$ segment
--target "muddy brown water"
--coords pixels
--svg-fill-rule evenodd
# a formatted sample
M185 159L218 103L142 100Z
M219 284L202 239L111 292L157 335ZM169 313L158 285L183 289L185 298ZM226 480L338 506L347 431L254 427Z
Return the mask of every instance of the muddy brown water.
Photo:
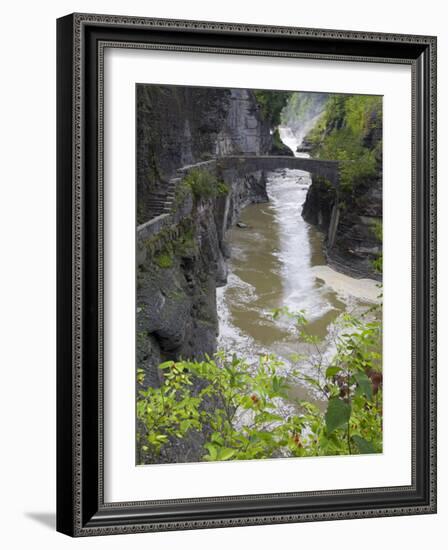
M307 331L322 339L321 350L330 353L329 332L335 320L342 312L365 305L362 300L335 292L318 277L312 268L324 265L323 236L314 227L303 220L301 212L311 180L309 173L299 170L279 170L267 174L268 203L249 205L242 211L240 221L246 226L230 228L227 237L231 252L228 284L217 291L219 326L218 348L245 357L255 366L260 354L274 353L284 362L286 372L298 364L291 358L296 354L306 355L312 353L309 346L300 342L292 320L285 318L274 320L271 313L274 309L286 306L292 311L303 311L309 322ZM296 398L313 400L319 404L319 398L310 388L302 384L295 384L291 390L291 395ZM307 367L303 364L304 374L314 374L306 371Z

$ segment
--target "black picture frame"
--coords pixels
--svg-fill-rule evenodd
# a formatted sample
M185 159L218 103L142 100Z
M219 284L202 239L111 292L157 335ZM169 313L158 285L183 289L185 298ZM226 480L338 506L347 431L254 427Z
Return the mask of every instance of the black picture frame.
M57 530L70 536L84 536L180 529L189 529L431 513L436 513L436 37L281 27L84 14L72 14L57 20L57 291L58 295L57 318ZM325 59L386 63L405 63L412 67L412 241L412 416L412 482L410 486L328 491L190 499L158 502L132 502L104 503L102 473L103 333L103 285L102 88L104 47L112 43L117 47L153 47L180 50Z

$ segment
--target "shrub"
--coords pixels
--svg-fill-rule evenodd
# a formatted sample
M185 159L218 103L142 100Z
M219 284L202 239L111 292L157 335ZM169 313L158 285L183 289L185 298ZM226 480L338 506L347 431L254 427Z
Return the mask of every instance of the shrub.
M173 258L171 254L167 251L163 251L156 255L154 259L157 265L161 268L171 268L173 265Z
M377 174L378 168L378 162L381 156L381 140L370 147L366 147L365 140L372 128L381 123L382 111L382 102L379 96L357 96L333 95L327 101L324 114L307 137L312 147L313 155L318 158L348 161L341 164L341 185L343 190L348 191Z
M348 128L343 128L328 135L319 150L319 158L332 159L348 162L342 162L340 168L341 186L347 190L366 179L375 175L377 168L375 154L375 150L369 150L361 144L358 137Z
M218 182L217 187L217 194L220 195L227 195L229 192L229 187L226 183L222 182Z
M161 388L140 389L137 401L137 417L141 429L138 435L138 449L141 463L158 461L172 443L187 436L190 431L201 431L208 436L203 448L203 460L255 459L285 456L310 456L344 454L362 454L382 451L381 333L379 321L359 320L347 314L340 316L335 356L326 359L315 337L307 333L307 322L303 312L293 314L285 308L274 311L274 319L285 315L293 319L301 340L317 348L318 352L310 364L313 375L304 375L300 367L286 377L281 372L282 362L273 355L261 355L256 369L250 368L245 359L219 352L212 358L208 357L203 361L169 361L159 365L165 375ZM315 390L326 404L324 412L311 402L296 400L298 413L286 415L281 411L284 400L291 400L288 391L291 383L305 382Z
M291 92L284 92L265 90L255 90L254 94L259 105L262 117L269 125L270 129L274 129L281 123L281 113L292 94Z
M208 199L216 196L217 192L216 186L217 184L216 180L212 174L205 170L195 169L188 173L184 180L185 183L190 187L193 194L196 199Z

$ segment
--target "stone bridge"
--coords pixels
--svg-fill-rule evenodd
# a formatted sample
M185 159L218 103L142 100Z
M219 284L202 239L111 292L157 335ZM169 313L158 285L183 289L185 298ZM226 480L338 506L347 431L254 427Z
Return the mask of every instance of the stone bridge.
M287 156L276 156L268 155L264 156L254 155L246 155L242 156L234 156L216 157L216 165L223 168L242 167L249 172L258 170L271 171L278 169L296 169L306 171L312 174L324 177L337 188L339 184L339 179L340 161L332 160L323 160L310 158Z
M175 191L177 186L190 171L198 169L212 171L234 169L240 172L272 171L278 169L296 169L306 171L314 175L325 177L337 190L339 185L339 179L340 161L315 159L302 157L265 155L236 155L218 157L191 165L187 165L178 169L176 174L168 183L164 190L160 190L153 198L153 204L148 221L137 228L138 239L147 239L161 231L161 229L174 222L176 223L184 216L188 215L191 209L191 204L183 213L181 209L175 212ZM335 216L338 210L335 204Z

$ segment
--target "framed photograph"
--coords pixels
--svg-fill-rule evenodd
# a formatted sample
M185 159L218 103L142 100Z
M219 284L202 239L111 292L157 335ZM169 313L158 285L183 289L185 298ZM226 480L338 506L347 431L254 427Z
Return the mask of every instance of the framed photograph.
M57 20L58 122L58 451L57 530L72 536L79 536L436 513L436 41L435 37L83 14L72 14Z

